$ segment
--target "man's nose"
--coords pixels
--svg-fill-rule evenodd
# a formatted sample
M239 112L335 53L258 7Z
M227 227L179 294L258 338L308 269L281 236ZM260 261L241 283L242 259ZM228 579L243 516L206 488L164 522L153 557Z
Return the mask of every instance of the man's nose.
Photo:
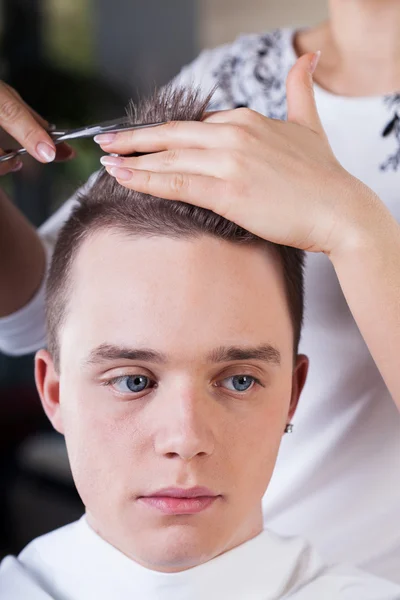
M193 390L180 390L175 393L173 399L169 397L165 405L166 409L163 413L161 423L156 436L155 447L157 454L172 458L180 458L188 462L195 457L211 455L214 451L215 443L215 430L216 424L213 412L213 400Z

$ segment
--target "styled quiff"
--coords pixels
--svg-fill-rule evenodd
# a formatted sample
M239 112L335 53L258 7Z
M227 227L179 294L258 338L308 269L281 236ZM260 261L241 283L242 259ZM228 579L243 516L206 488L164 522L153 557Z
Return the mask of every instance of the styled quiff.
M294 248L273 244L254 235L246 230L209 210L185 203L161 199L131 190L122 186L103 169L90 189L80 196L78 204L60 232L55 248L47 281L46 308L48 347L57 368L59 368L59 331L65 317L72 285L71 276L72 264L83 242L93 233L105 229L119 230L135 237L151 237L155 236L187 239L208 235L236 244L264 246L267 252L273 252L278 258L282 266L286 295L294 333L294 353L297 354L303 318L304 302L304 253ZM166 121L200 121L203 117L212 95L204 98L198 89L178 88L169 85L135 107L130 106L127 111L128 122L148 123Z

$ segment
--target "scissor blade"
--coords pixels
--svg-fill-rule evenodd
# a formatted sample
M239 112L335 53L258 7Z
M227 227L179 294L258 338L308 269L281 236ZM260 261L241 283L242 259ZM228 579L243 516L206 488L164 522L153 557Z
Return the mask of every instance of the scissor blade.
M6 151L6 154L0 156L0 162L5 162L10 160L22 154L26 154L27 150L23 148L13 151Z
M159 125L165 124L165 122L138 124L121 123L115 124L115 122L109 125L101 124L68 131L59 135L59 131L52 134L55 143L68 140L93 137L100 134L107 133L114 133L138 129L158 126Z
M116 121L114 120L95 125L80 128L72 130L60 131L55 131L49 132L55 144L58 144L64 141L75 139L88 138L104 133L115 133L132 130L153 127L165 124L167 122L163 122L140 124L131 124L122 120ZM9 151L4 155L0 157L0 162L4 162L12 159L20 155L26 154L27 150L25 148L21 148L14 151Z

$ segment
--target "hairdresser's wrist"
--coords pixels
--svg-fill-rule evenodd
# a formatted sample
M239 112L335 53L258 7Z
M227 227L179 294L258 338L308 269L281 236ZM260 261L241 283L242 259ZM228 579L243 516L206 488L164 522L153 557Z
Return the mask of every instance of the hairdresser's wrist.
M350 259L355 254L366 254L377 251L381 248L387 248L391 239L397 239L400 234L400 227L389 211L376 194L369 188L354 178L350 194L345 194L342 218L338 220L336 231L333 235L324 253L328 256L335 267Z

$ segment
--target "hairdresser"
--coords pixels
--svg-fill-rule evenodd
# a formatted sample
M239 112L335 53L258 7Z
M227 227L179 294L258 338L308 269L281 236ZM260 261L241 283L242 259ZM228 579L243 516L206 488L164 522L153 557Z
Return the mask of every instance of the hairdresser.
M314 72L315 98L321 121L335 156L345 170L371 188L398 222L400 218L400 9L399 0L330 0L330 19L314 28L296 31L289 29L241 37L230 45L203 52L195 62L184 69L178 79L182 83L195 81L206 91L219 84L211 108L215 112L203 128L224 124L230 129L236 157L252 155L255 137L265 139L265 152L261 151L253 158L257 176L252 177L251 197L265 196L267 202L278 198L284 207L285 195L295 178L299 215L308 209L306 201L314 176L311 168L307 183L296 173L290 158L289 129L280 131L267 123L256 128L252 110L274 119L286 120L288 103L290 135L308 138L312 147L305 88L310 84L303 65L292 70L286 90L286 78L299 56L315 54L308 68ZM268 492L267 525L281 534L306 536L318 547L327 561L351 562L383 577L400 582L400 416L393 401L396 382L385 382L377 367L399 358L390 347L398 332L387 326L388 343L372 356L355 322L344 297L334 268L326 253L307 253L306 286L306 321L300 350L310 358L311 368L292 434L283 440L277 472ZM30 352L44 345L44 285L46 268L58 231L76 201L72 197L37 233L4 195L0 199L0 348L9 355ZM53 162L56 150L41 121L9 87L0 87L0 124L40 162ZM182 176L206 180L206 171L216 168L210 136L196 137L183 127L165 126L158 142L160 150L169 150L169 165L176 161ZM379 309L367 316L376 323L376 336L382 335L389 306L383 291ZM107 153L120 144L128 154L136 149L134 135L123 138L99 141ZM213 177L223 179L233 194L247 188L246 172L241 181L229 170ZM278 160L281 155L282 178L268 179L268 160ZM197 166L195 157L198 149L208 152L209 164ZM21 168L17 161L1 164L1 173ZM158 196L173 197L170 186L158 185ZM319 203L329 196L329 188L319 184ZM193 150L193 156L186 165L182 165L183 150ZM368 307L369 293L358 299L361 311ZM148 152L155 150L155 129L150 135ZM339 219L347 211L342 189ZM278 150L275 157L269 148L275 138ZM68 157L69 148L59 148L60 158ZM371 288L371 298L379 299L379 289ZM156 181L154 172L147 180ZM229 143L223 156L229 156Z

